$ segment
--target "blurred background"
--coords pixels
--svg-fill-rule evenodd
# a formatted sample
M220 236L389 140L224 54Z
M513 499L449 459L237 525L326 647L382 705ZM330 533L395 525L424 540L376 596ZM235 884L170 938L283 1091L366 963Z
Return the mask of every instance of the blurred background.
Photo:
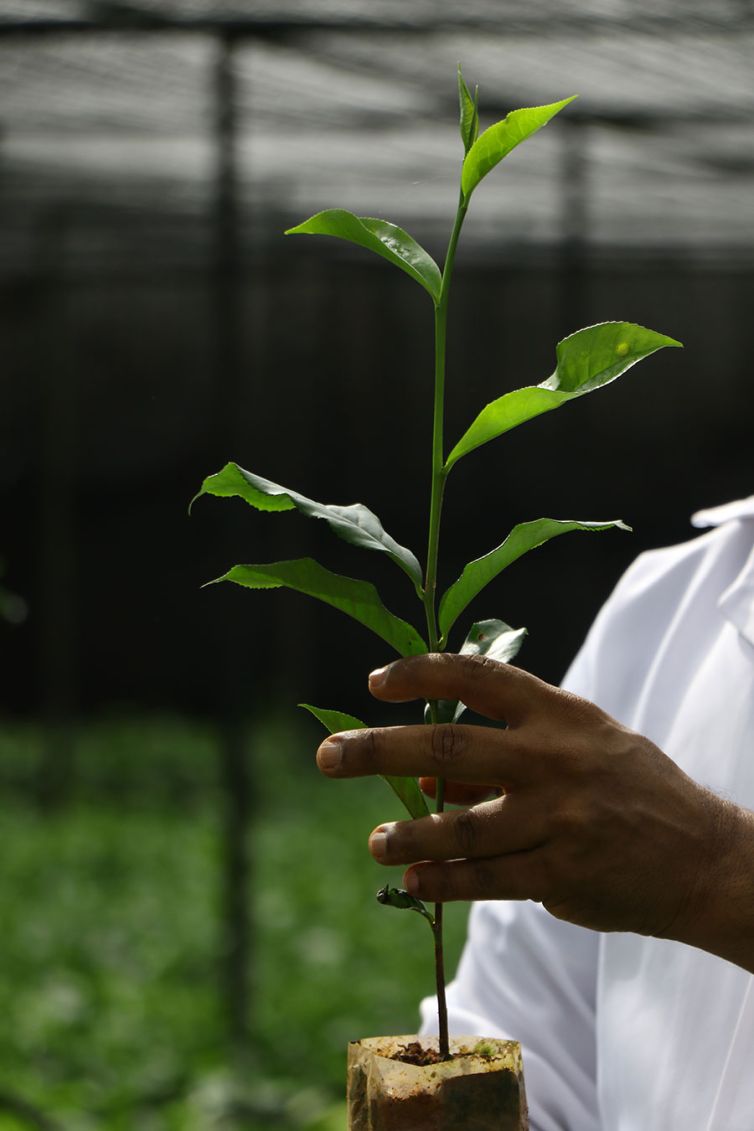
M530 629L520 664L557 682L620 573L640 550L689 537L692 510L752 493L750 328L754 275L754 6L750 0L589 0L566 8L552 0L469 0L462 6L419 0L227 0L5 0L0 7L0 478L2 483L0 773L0 1131L341 1129L345 1043L360 1036L414 1031L417 1000L433 986L426 928L377 906L372 893L386 878L363 850L370 827L399 813L381 782L324 783L312 767L319 730L295 705L303 700L381 721L411 720L416 711L375 712L364 687L366 672L391 657L363 628L299 595L199 586L236 563L312 555L336 571L373 580L395 613L416 616L406 582L299 515L260 515L238 500L192 499L204 477L230 460L319 500L367 503L400 542L424 550L431 423L432 307L424 291L384 261L334 240L282 238L285 227L334 205L400 223L442 262L458 191L456 63L480 90L482 129L514 108L581 96L476 190L459 251L450 312L448 436L456 439L487 400L552 373L556 340L580 326L607 319L635 320L684 341L685 350L659 353L600 394L531 423L459 464L446 495L441 580L500 542L514 523L538 517L626 520L635 532L559 539L511 568L469 610ZM452 968L461 947L466 909L453 907L449 925Z

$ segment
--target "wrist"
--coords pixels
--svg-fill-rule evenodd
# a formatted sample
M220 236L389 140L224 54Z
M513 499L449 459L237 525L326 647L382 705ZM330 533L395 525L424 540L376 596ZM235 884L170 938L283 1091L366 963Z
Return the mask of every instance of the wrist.
M707 951L754 973L754 813L710 794L710 801L713 833L699 873L686 920L674 938Z

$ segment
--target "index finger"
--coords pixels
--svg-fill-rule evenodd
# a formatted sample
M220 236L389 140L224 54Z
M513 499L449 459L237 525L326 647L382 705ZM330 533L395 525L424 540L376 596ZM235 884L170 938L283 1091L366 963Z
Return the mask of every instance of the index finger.
M431 700L443 699L458 700L488 718L505 721L512 726L518 725L535 709L542 706L544 697L558 694L557 690L529 673L506 663L501 663L482 656L447 653L430 653L399 660L371 673L369 680L370 691L378 699L393 702L402 702L420 698Z

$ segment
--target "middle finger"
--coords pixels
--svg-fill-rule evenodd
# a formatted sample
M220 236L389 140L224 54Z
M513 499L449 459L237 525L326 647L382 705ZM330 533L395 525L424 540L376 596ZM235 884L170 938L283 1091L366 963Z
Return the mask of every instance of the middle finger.
M342 732L328 738L317 750L317 763L322 772L333 777L352 777L379 774L434 776L447 777L467 782L496 783L506 786L522 781L526 775L527 760L519 746L515 731L468 725L449 724L427 725L418 725L367 729Z

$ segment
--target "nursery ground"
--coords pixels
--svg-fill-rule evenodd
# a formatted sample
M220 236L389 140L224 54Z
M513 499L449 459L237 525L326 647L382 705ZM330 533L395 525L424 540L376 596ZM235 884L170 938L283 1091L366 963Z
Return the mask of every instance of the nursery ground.
M379 906L372 895L386 879L399 884L400 872L378 868L365 851L366 835L378 821L400 816L398 804L382 781L326 782L313 769L313 752L320 736L314 724L269 721L249 729L247 745L254 807L248 836L251 864L247 895L254 926L248 954L251 985L247 1040L230 1041L227 1003L222 990L223 792L219 782L217 746L213 727L176 718L87 723L75 729L70 747L67 795L54 807L39 805L40 784L57 746L39 727L7 723L0 731L0 778L3 846L0 884L0 1131L132 1131L254 1131L265 1128L341 1131L345 1045L354 1036L415 1031L418 999L432 989L431 937L421 917ZM448 911L449 969L454 967L462 942L467 909L454 906Z

